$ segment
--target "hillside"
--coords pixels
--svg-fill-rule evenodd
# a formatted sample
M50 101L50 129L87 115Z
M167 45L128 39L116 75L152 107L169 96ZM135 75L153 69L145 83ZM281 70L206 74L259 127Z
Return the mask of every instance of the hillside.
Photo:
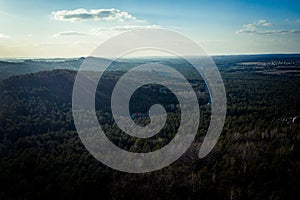
M266 75L258 73L252 69L231 71L231 68L221 68L228 99L228 110L225 126L220 140L215 148L206 158L201 160L196 158L198 146L201 142L209 121L209 107L205 103L200 105L203 115L196 140L188 152L172 165L159 171L145 174L131 174L123 173L110 169L93 158L87 151L79 139L74 127L71 109L72 88L76 72L69 70L44 71L20 76L16 76L3 80L0 85L0 198L39 199L66 198L81 199L100 194L101 198L116 199L153 199L158 196L162 199L177 198L182 198L225 199L293 199L299 195L300 177L300 162L299 158L300 146L299 123L292 123L292 118L300 113L299 99L300 95L300 81L299 76L291 75ZM117 145L124 149L136 152L144 152L160 148L173 138L176 132L179 113L175 111L169 115L171 121L157 138L150 141L124 136L116 126L109 111L109 95L115 83L121 72L107 72L107 78L100 83L96 99L101 99L102 105L96 106L99 122L104 128L109 138ZM172 103L172 98L156 94L151 94L167 104ZM136 123L144 123L143 118ZM133 109L142 109L138 107Z

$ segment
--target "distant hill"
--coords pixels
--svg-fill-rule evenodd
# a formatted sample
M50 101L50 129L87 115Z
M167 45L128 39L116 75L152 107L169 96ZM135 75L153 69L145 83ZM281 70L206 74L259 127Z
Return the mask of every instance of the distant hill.
M38 72L41 71L49 71L57 69L61 69L78 70L84 60L89 59L89 62L99 65L104 62L106 63L112 61L102 58L97 58L91 57L85 58L81 57L83 58L69 59L39 59L17 60L12 60L14 59L0 61L0 80L3 80L11 76L20 75ZM124 62L117 62L115 60L110 68L110 70L118 69L116 68L121 69L125 67L128 67L128 63Z
M0 61L0 80L2 80L11 76L32 73L36 72L43 71L58 69L78 69L82 62L83 62L84 58L80 58L80 59L69 60L53 62L52 60L51 62L44 60L25 60L20 62L14 61Z
M18 75L27 74L42 71L48 71L57 69L61 69L78 70L82 63L82 62L88 58L82 58L64 59L66 58L40 59L8 59L0 61L0 80L3 80L11 76ZM219 69L226 68L230 67L242 62L269 62L279 60L291 60L300 59L300 54L262 54L260 55L236 55L216 56L212 56L212 58L215 62ZM180 59L172 58L156 58L155 57L148 59L141 58L131 59L122 59L113 62L109 70L125 70L136 65L143 64L147 62L158 62L163 64L170 65L176 68L180 68L187 65L185 61ZM98 65L104 62L106 63L111 61L103 58L88 57L89 61ZM185 74L189 74L192 72L189 71Z

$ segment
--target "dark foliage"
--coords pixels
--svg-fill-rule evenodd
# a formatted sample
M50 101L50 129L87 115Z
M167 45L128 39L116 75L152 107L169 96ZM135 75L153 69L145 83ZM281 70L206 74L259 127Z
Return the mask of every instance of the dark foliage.
M299 123L292 123L292 118L300 114L300 77L295 74L266 74L261 72L269 70L268 66L257 69L253 66L246 68L238 62L265 62L283 60L287 62L299 62L299 58L292 56L287 58L251 58L232 57L233 61L220 57L216 60L224 79L228 101L228 108L225 126L218 144L205 159L197 159L197 152L209 123L209 108L206 94L200 100L201 115L199 132L195 141L188 151L175 163L159 171L143 174L131 174L118 172L103 165L89 154L81 142L74 127L71 109L72 88L76 72L67 70L44 71L33 74L12 77L1 82L0 89L0 199L83 199L95 197L102 199L291 199L298 199L300 195L300 144ZM121 72L110 72L98 87L103 86L96 96L103 104L97 106L97 116L107 135L115 144L126 150L137 152L146 152L160 148L171 140L176 132L181 111L169 106L168 122L161 133L150 140L137 139L123 134L114 123L109 108L109 94ZM145 112L149 106L140 103L145 98L152 99L158 95L158 101L166 106L178 103L172 96L150 92L143 88L135 94L136 106L131 107L132 112ZM202 81L190 79L191 82L199 83L195 90L207 91ZM148 119L136 119L136 123L147 124ZM273 70L278 66L270 66ZM147 95L139 97L139 93Z

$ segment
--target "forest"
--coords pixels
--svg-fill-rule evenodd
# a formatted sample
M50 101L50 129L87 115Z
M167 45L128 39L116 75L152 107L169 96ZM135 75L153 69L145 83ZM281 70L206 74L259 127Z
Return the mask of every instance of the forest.
M83 199L97 197L101 199L241 199L297 199L300 195L300 125L299 121L300 109L300 55L275 55L269 56L261 55L259 56L222 56L214 58L224 81L227 97L227 115L223 131L217 144L207 157L199 159L197 154L210 121L210 108L208 91L202 79L194 78L195 71L179 60L166 59L162 62L182 71L199 94L198 99L201 113L199 129L195 141L181 158L169 166L157 171L143 174L124 173L110 168L98 161L85 149L76 131L72 115L72 91L79 60L74 67L68 60L68 67L53 67L56 63L37 70L17 74L12 71L8 74L2 73L3 79L0 83L0 199ZM135 103L130 108L132 113L146 113L150 105L157 102L162 103L168 112L167 123L159 134L149 139L135 138L122 133L114 121L110 107L110 96L114 86L129 64L136 65L150 61L138 59L132 61L124 60L115 63L123 70L112 70L107 72L99 84L96 96L96 107L98 120L109 139L119 147L132 152L148 152L158 149L169 143L177 132L180 115L176 98L169 91L161 93L158 85L151 85L139 89L133 97ZM136 124L148 124L149 117L135 118Z

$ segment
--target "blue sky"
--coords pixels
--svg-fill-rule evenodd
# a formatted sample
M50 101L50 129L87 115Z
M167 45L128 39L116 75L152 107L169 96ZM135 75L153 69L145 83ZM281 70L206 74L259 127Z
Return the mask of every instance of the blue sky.
M143 28L169 28L180 32L188 36L203 47L210 54L242 54L265 53L300 53L300 1L213 1L189 0L182 1L160 0L144 1L138 0L51 0L0 0L0 57L71 57L86 56L102 42L114 35L127 30Z

